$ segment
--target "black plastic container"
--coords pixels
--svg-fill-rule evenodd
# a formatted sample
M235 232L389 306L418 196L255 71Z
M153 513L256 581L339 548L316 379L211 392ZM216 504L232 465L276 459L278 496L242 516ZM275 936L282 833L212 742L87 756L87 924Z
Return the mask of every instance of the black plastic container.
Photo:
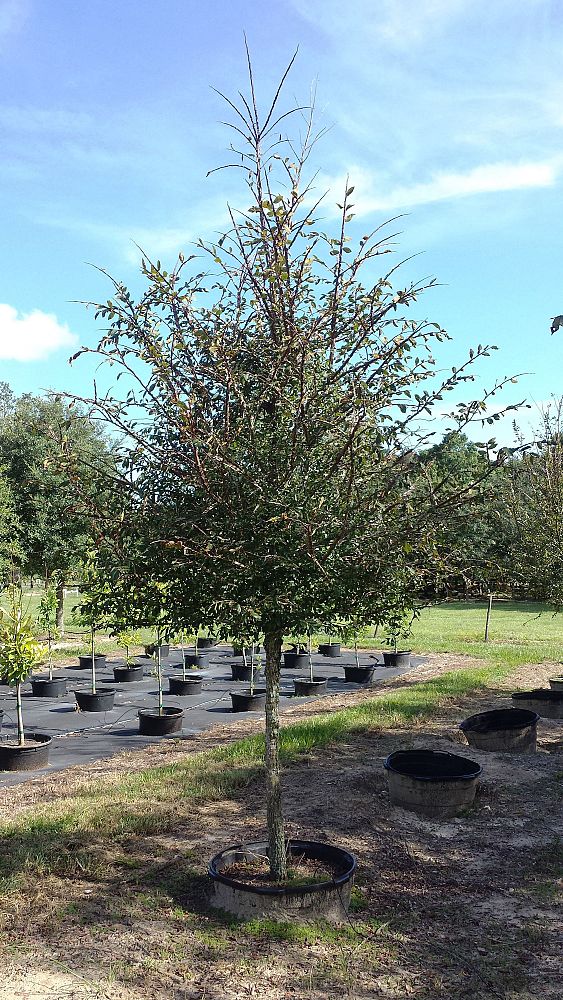
M169 735L181 732L183 724L183 718L184 712L182 708L174 707L164 707L160 715L158 708L154 709L143 709L138 711L139 723L139 734L151 736L162 736Z
M563 675L559 675L549 679L550 687L552 690L559 691L563 692Z
M92 665L92 658L91 654L78 655L79 665L80 669L91 669ZM96 653L94 655L96 670L106 667L106 654Z
M232 701L232 712L245 712L262 710L265 708L266 694L265 690L260 689L251 694L250 691L234 692L230 692L230 696Z
M191 677L185 678L175 677L169 677L169 693L178 696L192 696L199 695L202 691L203 678L199 677Z
M204 637L198 639L198 649L207 649L211 648L215 646L217 641L215 637Z
M305 669L309 664L309 656L307 652L288 651L283 654L285 668L294 669Z
M36 746L25 744L21 747L15 743L9 743L0 744L0 771L30 771L44 768L48 766L50 749L52 738L44 734L26 733L26 740L35 742Z
M554 719L563 719L563 690L559 690L551 689L535 689L530 691L514 693L512 696L512 701L515 708L527 709L538 713L540 717Z
M324 644L319 644L318 649L319 653L330 658L336 658L341 656L341 643L322 643Z
M387 774L387 780L390 798L395 805L431 816L452 816L471 805L475 797L478 779L482 771L481 765L470 759L444 751L419 749L393 752L384 763Z
M54 677L50 680L48 676L34 676L31 681L33 697L57 698L67 694L67 679L63 677Z
M130 683L142 680L144 675L143 670L143 666L140 664L132 664L130 665L121 665L113 667L114 679L116 683Z
M261 650L261 645L255 643L253 647L244 647L244 650L247 657L251 657L253 650L255 654L259 654ZM235 645L233 645L233 655L236 657L241 657L243 654L243 648Z
M350 683L366 684L371 682L375 668L375 666L352 665L348 666L344 666L344 672L345 674L344 681Z
M304 697L314 696L326 692L328 680L327 678L315 677L312 681L307 678L295 678L294 682L295 696Z
M152 657L157 651L158 645L154 643L145 646L145 655ZM170 648L169 644L160 643L161 658L167 658L170 654Z
M3 720L3 716L4 714L2 710L0 710L0 732L1 732Z
M284 886L248 883L225 873L234 864L250 862L261 856L268 857L268 843L262 842L230 847L216 855L210 863L208 872L214 884L212 906L245 918L267 918L280 921L322 919L337 923L346 922L356 864L354 855L333 845L311 841L289 840L287 846L289 857L321 861L333 873L331 878L319 877L319 882L295 883Z
M243 681L249 683L252 678L252 668L250 664L245 665L244 663L237 664L233 663L231 665L232 680L237 681ZM254 668L254 674L255 678L260 672L261 668L256 666Z
M96 693L89 691L75 691L75 696L79 709L84 712L94 712L98 713L112 710L114 706L115 690L103 687L98 687Z
M475 748L487 751L524 752L535 752L537 743L537 724L539 717L536 712L522 709L512 708L493 710L473 715L464 720L460 726L469 744Z
M202 668L208 666L208 654L204 653L184 653L184 663L186 666Z
M410 667L411 659L411 650L402 650L400 651L383 651L383 660L385 667L398 668L403 668Z

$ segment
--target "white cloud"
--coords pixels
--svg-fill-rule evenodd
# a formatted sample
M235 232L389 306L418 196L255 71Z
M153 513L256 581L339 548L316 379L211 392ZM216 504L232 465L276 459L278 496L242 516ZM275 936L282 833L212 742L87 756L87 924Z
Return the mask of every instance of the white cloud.
M78 338L70 330L66 324L59 323L55 315L36 310L20 315L15 308L7 304L0 304L0 360L26 362L44 360L51 354L63 348L72 348L77 344Z
M356 216L362 216L378 211L390 212L428 203L461 198L474 195L553 186L557 180L561 165L557 159L545 161L518 163L496 163L477 166L466 172L442 172L433 174L430 180L415 184L395 187L385 191L385 184L382 179L364 168L352 166L347 173L336 177L321 177L317 186L326 188L340 200L347 182L354 186L353 200Z

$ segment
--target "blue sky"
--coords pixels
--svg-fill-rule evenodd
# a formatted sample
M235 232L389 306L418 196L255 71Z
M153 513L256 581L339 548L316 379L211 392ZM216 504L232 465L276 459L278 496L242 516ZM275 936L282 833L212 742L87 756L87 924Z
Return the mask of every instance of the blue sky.
M137 241L152 255L170 261L194 239L222 228L226 198L244 207L244 193L230 174L204 175L223 160L230 137L220 123L226 112L211 86L232 94L245 85L243 30L248 34L259 90L266 99L296 46L300 51L287 91L303 103L316 80L318 123L330 130L315 152L319 189L330 189L323 214L330 227L347 173L354 184L358 233L402 212L401 256L422 252L405 270L405 278L434 274L442 285L420 302L417 312L443 324L455 339L443 357L445 365L460 360L471 343L496 343L500 349L482 370L485 384L506 373L529 372L506 396L507 401L525 396L538 404L562 392L563 339L549 334L549 317L563 311L562 255L563 127L563 4L558 0L348 0L272 0L266 5L244 0L157 0L0 0L0 220L0 376L18 392L50 388L87 392L93 370L86 362L69 369L66 359L77 345L97 339L93 317L72 300L106 299L110 289L90 261L137 287Z

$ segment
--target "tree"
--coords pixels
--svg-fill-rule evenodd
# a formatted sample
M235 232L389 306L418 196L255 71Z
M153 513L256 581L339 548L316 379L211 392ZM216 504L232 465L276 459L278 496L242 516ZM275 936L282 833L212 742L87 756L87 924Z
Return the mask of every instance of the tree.
M21 687L41 655L41 648L35 640L33 623L29 616L24 613L21 589L13 584L9 591L9 606L7 611L0 610L0 672L8 684L16 689L17 728L18 746L24 746L25 736L22 709Z
M199 244L199 257L180 258L171 272L145 257L141 265L147 288L137 301L123 284L113 278L113 298L94 308L106 331L93 352L119 370L123 392L85 401L126 438L125 467L130 470L131 509L107 551L120 547L126 558L113 561L113 588L125 587L135 567L135 537L141 533L145 553L150 545L160 565L159 578L171 585L176 615L188 622L197 603L202 624L225 623L233 635L264 632L266 655L266 793L271 876L284 880L286 867L279 761L279 680L283 634L306 634L311 622L345 620L358 627L373 619L385 621L404 601L405 589L395 589L396 580L422 581L432 573L439 532L453 510L473 504L471 493L460 494L422 473L419 449L426 436L421 423L448 392L473 379L473 365L492 349L482 344L444 379L439 378L433 349L448 337L439 325L411 318L409 309L432 280L395 290L390 283L396 266L377 276L373 268L392 248L380 229L353 245L348 233L353 214L351 184L345 189L335 236L318 229L312 188L303 177L314 143L310 114L300 148L278 134L289 113L278 110L282 84L266 114L260 116L250 69L250 95L230 105L236 118L232 126L241 146L232 153L244 172L251 204L247 212L230 211L230 229L214 242ZM483 400L457 407L454 426L462 426L482 412Z
M11 487L14 508L20 525L19 535L23 568L27 572L41 576L48 583L55 573L57 594L57 626L62 632L64 587L70 575L76 571L92 543L93 527L93 505L103 504L108 485L101 486L100 473L104 471L104 485L111 467L111 457L106 441L83 412L72 410L60 400L25 395L6 404L0 423L0 459Z
M8 480L0 468L0 586L7 580L10 570L19 561L21 554L19 543L19 524L16 515L13 494Z

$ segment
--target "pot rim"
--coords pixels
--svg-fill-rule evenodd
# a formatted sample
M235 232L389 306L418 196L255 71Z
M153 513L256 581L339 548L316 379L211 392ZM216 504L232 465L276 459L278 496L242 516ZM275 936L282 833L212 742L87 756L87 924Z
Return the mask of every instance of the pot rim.
M75 690L72 692L76 695L81 695L83 694L91 696L103 696L116 693L116 690L114 688L98 686L95 692L90 689L84 690Z
M344 871L331 879L305 885L287 886L258 886L225 876L218 866L223 858L231 852L250 853L267 853L268 845L265 841L251 843L244 845L234 845L221 851L212 858L208 868L208 873L212 879L239 890L263 896L273 896L277 897L306 895L315 892L321 892L329 890L349 882L357 868L356 856L342 848L322 842L291 839L286 843L292 854L308 854L311 859L321 860L338 859L346 865Z
M185 710L181 707L173 706L164 706L161 714L157 708L138 709L138 717L165 718L183 716Z
M554 702L563 701L563 691L559 691L549 688L538 689L522 692L517 692L512 694L512 699L525 701L543 701Z
M426 749L418 750L401 750L392 752L387 758L383 765L386 770L407 778L431 783L449 781L469 781L478 778L482 773L481 765L469 758L446 751ZM455 774L444 774L426 775L403 770L400 766L394 766L397 762L396 758L400 756L412 755L425 756L435 758L448 758L453 761L460 761L469 766L467 773Z
M496 709L474 714L461 721L459 728L464 732L477 732L486 733L498 731L509 731L529 728L537 724L540 720L540 716L533 711L525 709L509 708L505 709ZM498 720L498 725L494 726L495 719Z
M46 734L40 733L26 732L26 738L34 740L40 745L34 746L20 745L16 743L6 741L5 736L0 737L0 749L17 750L21 752L33 753L43 749L48 746L53 742L53 737Z
M262 689L255 689L251 694L250 690L230 691L229 694L237 698L243 697L248 698L262 697L266 695L266 688Z

